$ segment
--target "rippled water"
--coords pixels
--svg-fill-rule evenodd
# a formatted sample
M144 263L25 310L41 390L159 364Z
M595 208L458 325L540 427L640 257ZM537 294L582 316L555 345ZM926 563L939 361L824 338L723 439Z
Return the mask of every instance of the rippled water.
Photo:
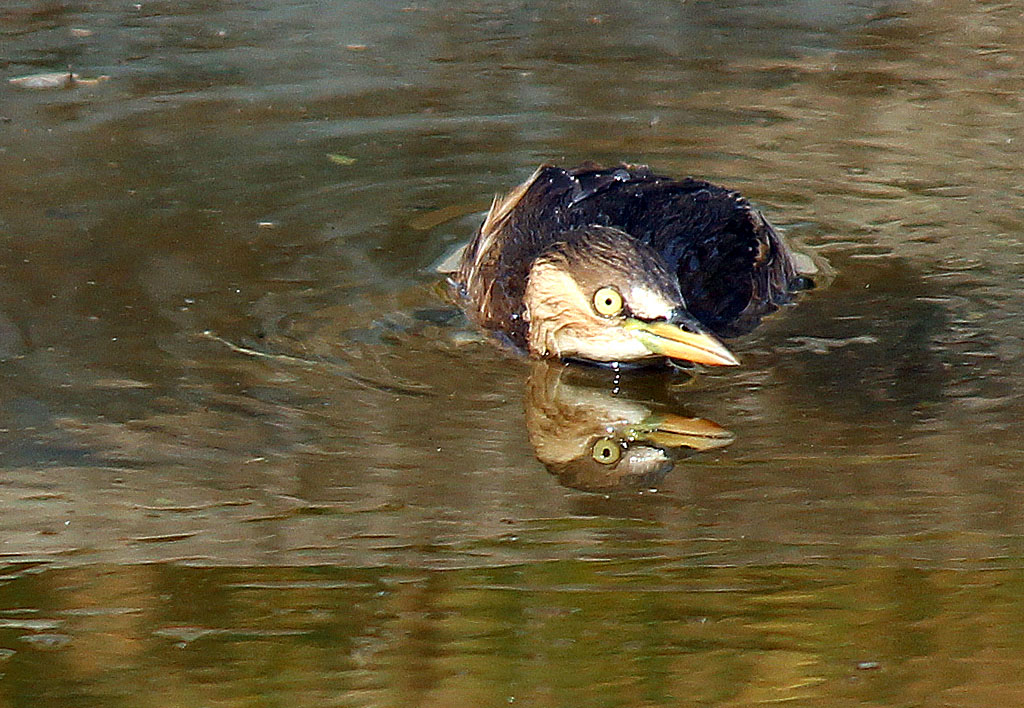
M443 706L912 705L987 706L1024 704L1024 447L1021 442L1024 311L1024 19L1014 3L936 2L497 3L111 2L8 0L0 19L0 706L231 705ZM440 295L434 264L471 235L492 195L520 182L543 160L568 165L585 160L647 162L664 173L701 176L742 190L804 249L830 264L825 284L730 346L744 364L736 370L625 375L519 360L483 340ZM591 446L611 428L621 438L645 431L616 467L595 463ZM70 67L86 82L58 90L20 88L6 79Z

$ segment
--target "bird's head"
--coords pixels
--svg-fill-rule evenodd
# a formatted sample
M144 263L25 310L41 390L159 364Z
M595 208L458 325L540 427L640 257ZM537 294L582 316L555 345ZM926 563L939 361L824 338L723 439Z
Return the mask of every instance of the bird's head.
M735 436L715 422L652 409L647 404L610 390L608 376L600 377L593 371L546 361L535 361L527 380L525 400L525 418L528 435L537 457L565 486L592 491L658 485L679 459L690 454L722 448L732 443Z
M569 231L536 259L530 269L524 299L524 318L528 324L528 342L531 352L539 355L584 359L597 362L631 362L660 357L666 357L713 365L738 365L736 358L688 313L677 282L656 252L619 230L603 226L592 225Z

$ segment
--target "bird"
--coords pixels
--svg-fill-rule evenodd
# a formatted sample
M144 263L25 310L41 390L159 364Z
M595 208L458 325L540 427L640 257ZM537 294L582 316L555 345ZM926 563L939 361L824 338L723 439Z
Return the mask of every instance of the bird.
M711 420L653 410L650 405L612 391L578 375L583 369L544 359L532 362L524 396L526 429L537 459L565 486L588 491L657 486L683 456L726 447L734 441L735 435Z
M736 191L693 177L678 179L656 173L645 165L624 164L609 168L586 162L570 170L543 163L530 178L504 196L495 198L478 231L462 251L456 271L448 278L470 319L514 348L537 358L552 357L618 367L673 359L714 366L737 366L739 361L718 338L749 332L763 317L791 300L795 292L812 284L799 273L793 252L764 216Z

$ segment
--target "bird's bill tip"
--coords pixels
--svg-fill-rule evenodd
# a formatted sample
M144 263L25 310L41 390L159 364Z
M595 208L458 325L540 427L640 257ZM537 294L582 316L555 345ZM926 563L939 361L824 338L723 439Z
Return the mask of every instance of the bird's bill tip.
M727 348L712 335L704 332L692 332L667 321L658 321L650 322L631 318L626 321L625 325L649 351L658 355L689 361L700 364L718 366L739 366L739 361Z

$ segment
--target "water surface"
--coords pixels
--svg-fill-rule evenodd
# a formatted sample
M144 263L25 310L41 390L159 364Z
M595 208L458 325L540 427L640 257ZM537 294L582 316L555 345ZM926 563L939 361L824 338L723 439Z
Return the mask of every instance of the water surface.
M482 3L56 2L12 0L0 12L0 631L0 705L237 705L439 706L916 705L986 706L1024 703L1022 403L1024 228L1024 22L1014 4L959 2ZM544 160L567 166L583 160L643 162L669 174L701 176L741 190L796 242L835 271L796 305L729 345L744 364L736 370L624 376L519 360L478 336L438 293L433 264L470 236L491 196L523 180ZM606 470L587 457L602 426L623 430L666 415L722 434L716 445L678 439L640 468ZM5 79L66 69L107 81L54 90L18 89Z

